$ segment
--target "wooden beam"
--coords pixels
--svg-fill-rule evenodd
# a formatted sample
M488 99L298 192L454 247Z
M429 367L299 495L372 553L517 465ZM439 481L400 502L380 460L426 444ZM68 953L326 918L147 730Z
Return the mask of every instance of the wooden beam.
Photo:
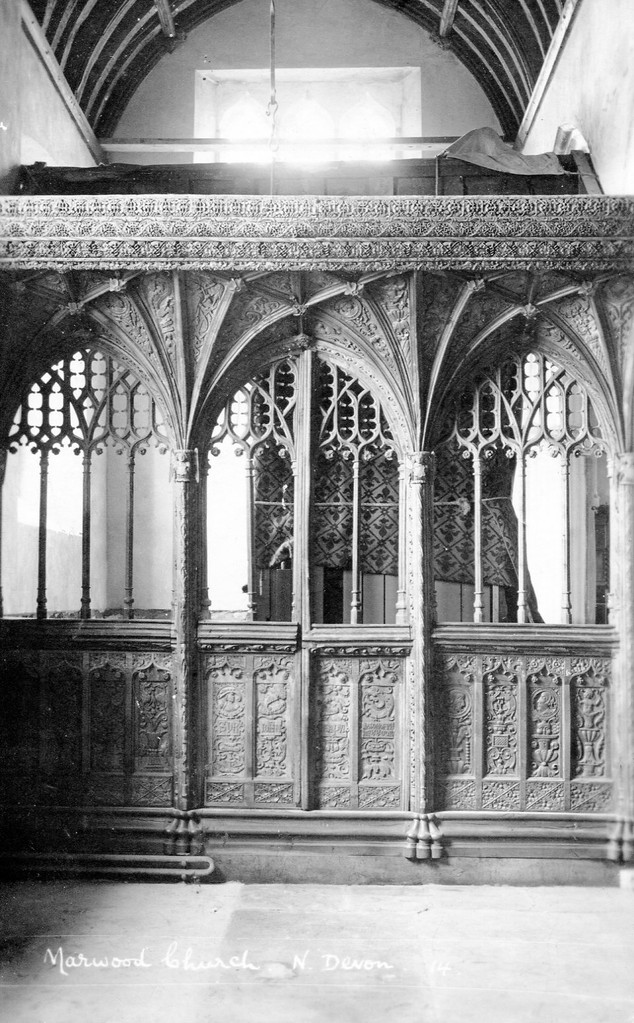
M162 30L165 36L169 38L175 38L176 34L175 24L170 5L170 0L154 0L154 4L156 8L160 22Z
M445 0L443 11L441 16L441 20L439 34L441 38L447 38L451 32L458 7L459 0Z
M548 51L518 130L515 147L520 150L524 144L540 109L541 104L557 65L560 55L576 14L581 4L581 0L566 0L562 15L553 35Z
M178 153L214 150L221 150L228 147L255 147L265 149L270 145L267 139L190 138L122 138L110 137L100 139L101 148L106 152L155 152ZM307 146L311 148L361 146L384 146L405 147L428 146L448 146L457 140L458 136L408 136L371 139L365 138L355 138L345 139L339 138L300 140L295 139L279 140L280 146L300 149Z
M104 153L85 115L71 89L56 59L48 42L27 1L21 0L21 16L24 32L49 76L53 86L64 104L79 134L91 155L97 164L107 162Z

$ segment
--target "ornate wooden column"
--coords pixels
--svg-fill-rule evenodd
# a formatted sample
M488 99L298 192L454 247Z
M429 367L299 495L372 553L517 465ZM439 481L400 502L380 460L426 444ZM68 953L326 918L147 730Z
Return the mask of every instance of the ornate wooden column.
M432 665L431 633L434 614L433 544L433 494L435 467L435 455L430 452L413 452L407 460L409 475L407 481L408 527L407 546L407 565L408 599L413 641L412 652L408 668L408 707L410 736L410 809L423 813L428 811L433 794L432 758L430 746L431 734L429 707Z
M614 758L616 791L616 809L621 821L621 857L626 863L634 860L634 605L634 452L628 452L614 457L614 472L616 492L615 501L617 515L615 543L617 556L612 559L619 573L616 583L616 615L620 638L619 651L615 672L614 712L616 749Z
M197 619L199 607L198 556L200 526L198 513L200 508L199 491L198 450L172 450L171 474L174 494L174 573L173 600L175 641L174 648L173 735L174 789L174 807L183 811L195 806L197 791L196 764L192 741L195 731L195 711L198 699L197 676Z

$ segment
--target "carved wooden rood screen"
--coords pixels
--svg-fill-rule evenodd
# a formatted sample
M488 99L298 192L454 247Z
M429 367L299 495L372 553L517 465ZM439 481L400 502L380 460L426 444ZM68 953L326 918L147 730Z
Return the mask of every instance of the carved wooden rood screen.
M613 200L523 200L338 200L113 197L57 200L2 200L0 223L10 264L2 309L16 343L3 349L2 433L3 749L1 788L9 851L172 855L337 850L381 858L382 878L419 879L461 856L626 861L632 856L632 650L634 478L627 421L634 372L630 328L634 283L626 270L627 208Z

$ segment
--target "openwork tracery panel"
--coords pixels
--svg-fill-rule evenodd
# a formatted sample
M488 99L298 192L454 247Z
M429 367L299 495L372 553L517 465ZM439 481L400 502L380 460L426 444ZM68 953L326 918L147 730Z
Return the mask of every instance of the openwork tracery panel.
M281 577L275 570L291 568L293 559L296 457L297 360L290 359L278 362L240 387L226 402L212 431L209 445L210 463L210 489L214 492L214 458L220 457L225 441L231 445L235 454L243 459L247 485L246 503L247 593L247 616L252 619L270 617L264 599L264 592L279 583ZM290 618L290 607L279 617Z
M551 526L563 536L561 571L561 622L572 622L571 585L571 459L583 455L601 456L606 449L592 404L585 390L566 369L557 366L543 354L533 353L513 357L479 372L458 397L446 421L443 441L439 444L434 549L436 580L474 583L473 621L483 622L483 586L490 585L505 588L508 618L522 623L541 620L527 565L527 460L544 451L556 458L560 466L562 519Z
M320 364L319 391L319 429L315 462L314 501L311 530L312 563L325 569L348 570L351 574L350 609L342 612L352 624L363 621L363 577L367 575L398 576L399 483L398 464L393 437L382 408L369 389L337 365L323 360Z
M399 472L394 440L383 409L369 389L334 362L305 350L298 357L282 359L240 387L225 403L210 436L210 456L224 455L228 445L244 460L246 484L247 619L290 620L295 612L297 594L284 605L283 590L292 574L294 588L302 585L295 561L297 533L311 538L303 549L315 570L313 619L317 621L360 623L363 619L364 588L374 587L366 602L383 621L394 617L396 584L385 584L385 578L398 576ZM210 458L209 492L216 500L214 457Z
M66 448L82 457L82 565L81 618L91 617L91 500L93 456L104 454L107 446L126 458L127 478L125 489L126 512L125 536L120 539L125 547L125 591L121 596L125 617L133 618L134 592L133 540L134 533L135 459L152 445L164 453L168 440L162 414L148 387L124 364L109 354L90 348L85 348L59 360L35 381L16 413L6 442L11 453L24 446L40 456L38 577L37 616L43 619L47 614L46 581L47 509L50 474L55 472L55 461L49 458Z

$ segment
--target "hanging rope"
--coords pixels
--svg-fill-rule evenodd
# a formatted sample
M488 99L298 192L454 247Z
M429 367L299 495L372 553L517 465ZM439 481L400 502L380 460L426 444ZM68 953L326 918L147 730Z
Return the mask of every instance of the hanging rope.
M270 184L270 194L273 195L275 190L275 158L278 147L277 134L277 114L278 106L276 94L275 35L275 0L270 0L270 98L266 113L271 119L271 127L269 144L271 157Z

